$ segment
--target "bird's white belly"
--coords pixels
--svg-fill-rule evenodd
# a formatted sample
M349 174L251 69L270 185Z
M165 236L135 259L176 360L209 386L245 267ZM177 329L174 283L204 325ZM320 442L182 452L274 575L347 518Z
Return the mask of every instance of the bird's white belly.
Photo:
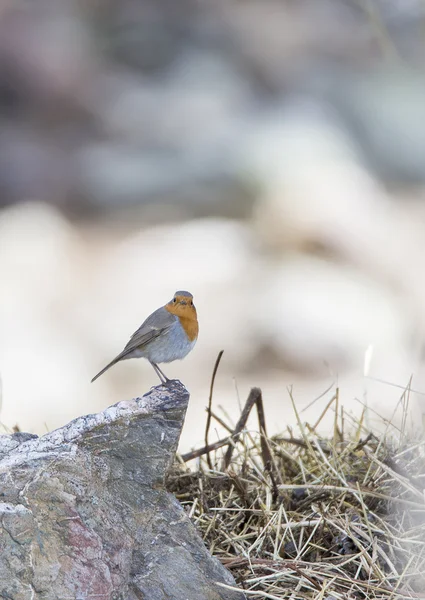
M132 355L146 358L154 363L166 363L182 359L192 350L196 343L196 340L190 341L180 323L177 321L167 333L153 340L149 343L147 348L136 350Z

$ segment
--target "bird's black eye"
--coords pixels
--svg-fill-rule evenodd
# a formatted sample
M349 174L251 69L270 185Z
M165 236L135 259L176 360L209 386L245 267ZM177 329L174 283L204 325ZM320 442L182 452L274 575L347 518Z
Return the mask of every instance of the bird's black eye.
M190 301L190 306L193 306L193 301Z
M173 299L173 303L176 303L177 302L177 298L175 296Z

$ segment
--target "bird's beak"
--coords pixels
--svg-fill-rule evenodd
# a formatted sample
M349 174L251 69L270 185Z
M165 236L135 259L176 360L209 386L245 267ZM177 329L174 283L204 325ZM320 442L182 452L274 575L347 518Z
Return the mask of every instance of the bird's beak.
M184 300L182 300L179 302L183 305L186 305L188 303Z

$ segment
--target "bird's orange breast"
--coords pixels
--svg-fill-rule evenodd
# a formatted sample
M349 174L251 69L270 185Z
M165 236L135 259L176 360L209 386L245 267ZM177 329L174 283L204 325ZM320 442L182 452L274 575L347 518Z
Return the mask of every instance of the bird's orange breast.
M199 327L196 315L193 317L179 317L180 322L190 342L194 341L198 337Z
M170 303L165 305L165 309L172 314L178 317L181 325L187 336L189 341L192 342L197 338L199 330L196 308L192 305L179 305L175 306Z

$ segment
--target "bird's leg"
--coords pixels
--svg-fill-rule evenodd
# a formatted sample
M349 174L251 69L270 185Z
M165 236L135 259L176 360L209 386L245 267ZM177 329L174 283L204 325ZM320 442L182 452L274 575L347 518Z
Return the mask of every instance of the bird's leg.
M169 381L159 368L157 364L150 361L149 361L151 365L154 369L160 380L162 384L166 384L168 380Z
M154 368L155 372L158 376L161 382L161 384L165 384L166 382L167 381L163 378L161 373L160 373L158 368L156 364L150 361L149 361L152 367Z
M156 366L156 367L158 371L162 376L165 380L167 382L171 381L170 380L165 374L159 367L157 363Z

